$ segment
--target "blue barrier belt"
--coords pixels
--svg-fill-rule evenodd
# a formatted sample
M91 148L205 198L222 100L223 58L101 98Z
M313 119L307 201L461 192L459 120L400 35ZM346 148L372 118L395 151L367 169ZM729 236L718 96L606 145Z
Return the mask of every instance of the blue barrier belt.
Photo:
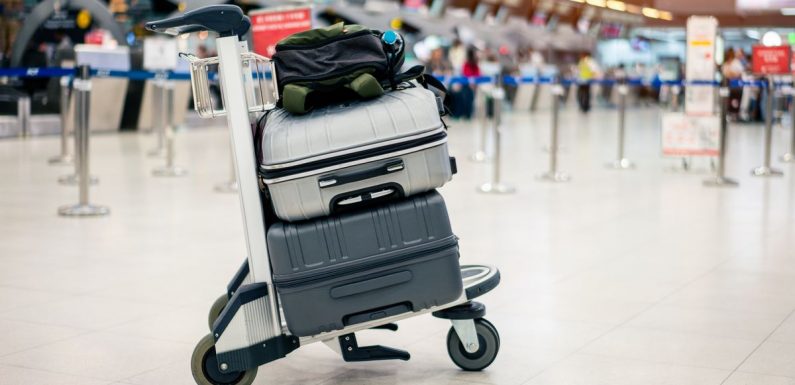
M186 72L165 71L159 72L140 70L124 71L100 69L91 69L91 77L105 77L126 78L132 80L147 80L151 79L170 80L190 80L190 74ZM16 67L14 68L0 68L0 77L29 78L74 77L76 70L71 68L51 67L30 68ZM659 88L663 86L707 86L716 87L721 85L718 81L700 80L689 81L683 80L646 80L639 78L627 78L623 83L632 86L649 86L653 88ZM474 77L454 76L449 77L441 76L435 76L441 81L449 85L460 84L490 84L495 82L496 78L491 76L478 76ZM552 77L516 76L503 76L503 81L505 85L517 86L521 84L552 84L557 79ZM607 85L622 84L621 80L613 79L593 79L586 82L570 78L562 78L557 81L564 86L584 84L598 84ZM750 81L738 80L730 80L727 85L734 88L750 86L768 88L768 82L757 80ZM793 85L793 82L775 82L776 86L786 86ZM210 74L210 80L217 80L217 74ZM271 73L265 73L265 79L271 79ZM254 79L258 77L258 73L253 75Z

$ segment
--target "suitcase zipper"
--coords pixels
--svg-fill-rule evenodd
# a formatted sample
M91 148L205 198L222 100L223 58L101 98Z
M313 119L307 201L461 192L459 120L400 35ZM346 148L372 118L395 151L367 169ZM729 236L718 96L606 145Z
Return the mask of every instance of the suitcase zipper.
M264 166L260 166L260 174L264 179L269 180L287 177L293 175L320 169L339 164L359 160L409 149L438 141L447 138L447 133L443 130L435 134L390 146L382 146L360 152L331 157L298 165L292 167L274 170L268 170Z
M328 280L349 275L353 275L361 272L407 261L420 257L447 250L458 244L458 238L453 235L441 240L438 245L426 246L413 251L398 258L379 258L379 261L365 264L353 268L345 266L337 266L329 271L308 277L289 279L279 282L274 278L274 284L279 288L291 288Z

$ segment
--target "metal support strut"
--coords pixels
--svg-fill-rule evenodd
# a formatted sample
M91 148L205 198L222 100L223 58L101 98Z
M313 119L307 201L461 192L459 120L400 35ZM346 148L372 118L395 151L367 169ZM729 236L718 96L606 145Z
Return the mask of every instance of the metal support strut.
M728 86L724 84L719 90L720 102L720 151L718 156L717 173L714 177L707 179L703 182L705 186L722 187L733 187L738 185L737 182L725 176L725 160L728 137L728 125L727 112L729 100L729 90Z
M791 97L789 108L790 115L791 131L791 140L790 147L789 151L781 156L780 159L782 162L789 163L795 163L795 85L787 89L788 93Z
M89 201L89 188L90 184L89 169L89 125L90 93L91 89L90 70L89 66L84 65L78 68L78 77L74 82L74 87L76 99L75 118L75 131L78 172L79 190L79 203L75 205L61 207L58 211L59 215L64 216L99 216L109 214L109 208L102 206L92 205Z

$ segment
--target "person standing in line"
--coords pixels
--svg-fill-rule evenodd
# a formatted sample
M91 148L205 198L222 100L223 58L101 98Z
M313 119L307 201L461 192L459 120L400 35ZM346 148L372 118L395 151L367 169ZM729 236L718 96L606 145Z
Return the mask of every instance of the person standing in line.
M586 113L590 110L591 102L591 86L590 82L593 80L595 72L595 65L591 56L587 53L583 53L578 63L578 78L579 82L577 92L577 99L580 110L584 113Z
M739 115L740 102L742 97L742 87L735 85L731 85L732 80L733 81L741 80L744 71L744 67L741 60L737 55L735 49L730 48L725 52L724 61L721 67L721 73L724 78L730 82L729 91L729 106L728 110L729 116L732 120L737 120Z

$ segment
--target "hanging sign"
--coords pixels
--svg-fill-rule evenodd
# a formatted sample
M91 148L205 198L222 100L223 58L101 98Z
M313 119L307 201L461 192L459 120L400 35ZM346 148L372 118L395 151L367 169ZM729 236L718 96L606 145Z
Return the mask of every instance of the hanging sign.
M752 70L754 74L761 75L783 75L791 73L791 49L789 45L779 46L768 46L756 45L752 47Z
M308 30L312 28L312 10L311 6L303 6L299 7L269 9L253 11L249 13L252 23L253 52L270 58L275 52L275 45L284 38L292 34Z

